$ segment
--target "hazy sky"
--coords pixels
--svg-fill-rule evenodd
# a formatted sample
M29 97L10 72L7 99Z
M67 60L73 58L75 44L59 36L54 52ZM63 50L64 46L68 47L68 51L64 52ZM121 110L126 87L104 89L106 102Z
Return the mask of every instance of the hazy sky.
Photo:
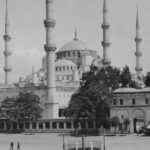
M25 76L31 72L32 64L37 71L41 66L41 59L45 53L43 46L45 43L45 28L43 24L43 20L45 19L45 0L9 0L10 32L12 39L11 43L11 47L13 52L11 63L13 69L12 73L12 81L16 81L21 76ZM109 8L109 21L111 25L110 31L111 33L110 37L111 45L110 50L110 54L112 62L112 65L122 68L123 66L128 65L133 72L135 72L134 67L135 69L135 44L134 40L135 34L135 28L136 10L137 2L139 5L139 11L142 34L143 39L142 43L142 47L143 57L142 55L143 74L150 70L150 4L150 0L108 0ZM55 14L56 18L55 39L58 49L64 44L72 40L74 36L74 31L75 27L77 28L78 38L83 41L86 42L87 46L91 49L97 50L102 57L102 48L101 44L102 38L102 31L101 27L102 21L102 12L103 0L55 0ZM0 82L4 82L4 73L3 69L4 65L4 57L3 53L4 49L4 42L3 38L4 32L5 1L6 0L0 0L0 68Z

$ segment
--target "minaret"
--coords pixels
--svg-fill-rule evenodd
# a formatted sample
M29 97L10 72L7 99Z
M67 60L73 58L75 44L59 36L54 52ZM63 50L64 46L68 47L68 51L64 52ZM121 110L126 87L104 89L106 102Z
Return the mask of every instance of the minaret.
M9 27L10 23L9 25L8 12L8 0L6 0L6 9L5 24L5 35L3 36L5 41L5 49L4 53L5 59L5 65L4 69L5 73L5 84L8 85L10 84L10 73L12 70L12 69L10 65L10 58L11 54L12 54L10 50L10 45L9 47L11 38L9 34Z
M33 65L32 68L32 83L35 83L35 71Z
M109 30L110 26L108 22L108 9L107 0L104 0L103 7L103 22L102 26L103 32L103 39L102 43L103 49L103 58L102 62L103 60L103 65L110 65L111 63L109 56L109 49L110 45L109 38Z
M46 44L44 46L46 53L46 57L47 69L46 67L47 73L47 87L46 94L45 111L45 119L50 119L59 117L58 116L58 103L56 101L56 93L55 76L55 55L56 45L54 43L53 33L55 25L56 24L55 21L53 14L54 3L52 2L55 0L46 0L46 20L45 18L44 23L46 30Z
M143 69L141 63L141 58L142 54L141 49L141 42L142 40L140 32L139 16L138 11L138 7L137 5L137 9L136 22L136 35L135 39L136 45L136 50L135 54L136 58L136 67L135 68L137 77L139 77L140 76Z

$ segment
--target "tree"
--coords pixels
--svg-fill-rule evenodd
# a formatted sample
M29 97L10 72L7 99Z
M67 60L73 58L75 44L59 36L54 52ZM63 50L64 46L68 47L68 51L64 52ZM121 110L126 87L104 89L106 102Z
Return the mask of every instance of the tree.
M116 136L116 129L118 126L120 122L119 123L119 118L116 116L115 116L111 118L110 123L111 121L111 126L115 128L114 133Z
M150 87L150 72L147 72L147 74L145 78L145 85L148 87Z
M106 125L109 117L109 106L110 96L109 89L104 82L100 81L98 77L98 76L95 75L95 72L90 71L90 72L84 74L82 78L81 86L78 91L74 94L72 96L68 106L67 111L68 117L70 117L76 120L85 119L90 119L95 120L96 126L96 128Z
M98 72L97 75L99 79L100 80L105 82L107 86L108 87L109 87L113 90L117 89L119 86L119 85L121 82L120 74L120 70L118 68L110 66L109 66L105 68L101 68Z
M125 66L123 69L122 73L121 74L121 82L123 87L127 87L127 84L129 87L132 80L131 77L131 73L128 66Z
M42 117L41 116L42 109L40 105L40 98L32 92L28 92L24 91L25 92L20 92L18 96L12 98L6 97L2 103L0 109L0 113L2 118L3 117L11 121L18 121L16 122L23 121L35 121Z
M0 109L0 116L1 118L5 118L9 120L12 120L13 122L14 118L13 116L15 113L15 109L14 98L5 97L7 98L3 101L2 101Z
M124 118L123 124L125 125L125 129L127 130L128 126L130 123L130 119L128 118Z

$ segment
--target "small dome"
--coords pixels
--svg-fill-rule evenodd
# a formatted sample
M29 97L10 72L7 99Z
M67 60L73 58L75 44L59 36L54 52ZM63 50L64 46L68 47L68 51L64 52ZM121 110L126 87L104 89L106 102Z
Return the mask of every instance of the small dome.
M77 65L73 62L69 60L65 59L59 59L61 60L57 60L55 63L56 68L57 67L62 66L75 66Z

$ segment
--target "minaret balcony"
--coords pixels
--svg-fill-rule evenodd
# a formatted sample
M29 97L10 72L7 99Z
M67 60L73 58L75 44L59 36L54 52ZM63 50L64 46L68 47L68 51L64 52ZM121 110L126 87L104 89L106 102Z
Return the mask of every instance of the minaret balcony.
M44 48L46 52L51 51L55 51L56 49L56 45L54 44L46 44L45 43Z
M4 56L11 56L12 52L9 50L5 50L4 52Z
M101 25L102 29L109 29L110 28L110 24L108 23L104 23Z
M53 0L46 0L47 3L53 3Z
M12 71L12 67L4 67L4 71L7 72L11 72Z
M144 68L140 66L136 66L135 69L137 71L142 71L143 69Z
M102 42L102 46L104 47L108 47L112 44L111 43L103 41Z
M110 65L111 64L111 60L107 58L108 59L103 59L102 62L104 65Z
M56 23L55 19L46 19L45 21L44 19L44 24L46 28L51 28L49 27L54 28L56 24Z
M138 37L136 37L135 39L135 43L136 42L138 43L142 41L142 39Z
M139 57L142 56L142 52L140 51L136 51L135 54L135 56Z
M10 35L4 35L3 37L5 41L10 41L11 39Z

